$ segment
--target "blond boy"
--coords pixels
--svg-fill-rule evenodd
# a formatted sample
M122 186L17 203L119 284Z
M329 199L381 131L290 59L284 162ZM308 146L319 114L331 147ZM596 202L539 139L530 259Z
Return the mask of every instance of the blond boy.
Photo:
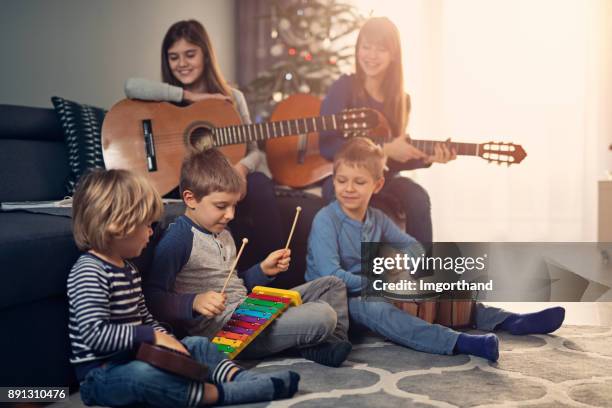
M360 295L363 283L361 275L361 242L378 242L391 244L409 253L418 245L415 239L401 230L380 210L368 207L372 195L380 191L384 184L384 171L385 157L381 148L368 139L356 138L345 144L335 157L333 178L336 200L318 212L313 222L308 245L306 281L326 276L337 276L345 282L349 296L348 300L351 323L366 327L401 345L422 351L439 354L465 353L479 356L495 362L498 358L498 339L494 334L472 335L457 332L446 327L429 323L401 311L386 301L364 301ZM514 334L549 333L561 326L564 316L564 308L550 308L537 313L520 315L477 304L476 327L482 330L507 330Z

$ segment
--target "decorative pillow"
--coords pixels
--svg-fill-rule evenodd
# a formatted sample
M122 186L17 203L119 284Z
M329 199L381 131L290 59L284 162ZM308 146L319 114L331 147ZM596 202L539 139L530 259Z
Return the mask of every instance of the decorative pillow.
M101 129L103 120L106 113L103 109L70 101L54 95L51 99L63 129L68 152L68 160L71 173L66 184L67 193L72 195L79 178L88 170L94 168L104 168L101 143Z

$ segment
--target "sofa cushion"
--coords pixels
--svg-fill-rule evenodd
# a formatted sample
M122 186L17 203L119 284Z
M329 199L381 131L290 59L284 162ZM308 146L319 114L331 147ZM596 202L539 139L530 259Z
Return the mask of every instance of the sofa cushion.
M64 142L63 131L54 109L24 106L0 104L0 139L38 140Z
M72 236L71 219L66 217L20 212L0 212L0 266L2 264L0 280L0 308L12 307L53 296L63 296L66 291L66 281L69 270L79 255Z
M0 139L0 198L0 202L15 201L36 201L61 199L66 195L65 184L69 175L69 169L67 163L67 151L63 142L27 140Z
M0 202L13 201L23 201L54 200L63 198L66 193L65 186L69 172L67 161L67 150L65 145L61 126L53 109L0 104Z
M102 109L67 100L60 97L54 96L51 99L63 128L66 142L68 149L68 163L70 167L71 175L67 183L66 187L69 194L73 193L77 182L81 175L89 169L96 168L104 168L101 143L101 127L106 111Z

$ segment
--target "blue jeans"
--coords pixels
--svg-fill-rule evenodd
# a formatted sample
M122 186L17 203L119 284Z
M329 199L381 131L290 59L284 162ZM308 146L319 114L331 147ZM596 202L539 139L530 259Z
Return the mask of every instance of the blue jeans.
M355 323L364 326L396 343L416 350L430 353L451 355L460 332L437 324L432 324L402 311L390 303L384 301L364 300L360 297L350 297L348 302L351 324ZM491 331L500 323L508 317L510 313L501 309L476 303L476 329Z
M420 242L426 245L433 242L432 231L431 206L429 196L426 190L421 186L409 178L396 175L388 176L388 177L380 193L392 197L398 201L402 211L406 217L405 231ZM323 183L322 188L322 195L326 202L331 202L335 197L332 177L328 177ZM385 208L381 209L386 212Z
M203 385L169 373L154 367L142 361L134 360L127 362L109 362L100 367L90 370L81 384L80 392L83 402L87 405L118 406L131 406L143 404L147 406L160 407L180 407L195 406L203 397ZM208 339L201 337L187 337L181 341L190 352L193 358L209 367L209 377L217 365L225 358Z

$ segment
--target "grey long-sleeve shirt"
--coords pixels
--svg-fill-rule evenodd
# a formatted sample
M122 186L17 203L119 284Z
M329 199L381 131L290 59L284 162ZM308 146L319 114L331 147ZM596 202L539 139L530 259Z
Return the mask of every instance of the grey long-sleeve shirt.
M212 318L207 318L194 312L193 305L196 295L211 290L219 292L222 288L236 256L236 248L230 232L225 230L218 234L209 232L197 225L184 215L179 217L169 227L156 248L154 258L144 286L144 290L147 303L155 317L165 322L179 325L192 335L213 337L230 318L233 312L242 302L253 287L259 285L266 286L275 279L264 275L259 263L240 273L241 278L234 274L230 277L226 291L227 299L224 312Z

